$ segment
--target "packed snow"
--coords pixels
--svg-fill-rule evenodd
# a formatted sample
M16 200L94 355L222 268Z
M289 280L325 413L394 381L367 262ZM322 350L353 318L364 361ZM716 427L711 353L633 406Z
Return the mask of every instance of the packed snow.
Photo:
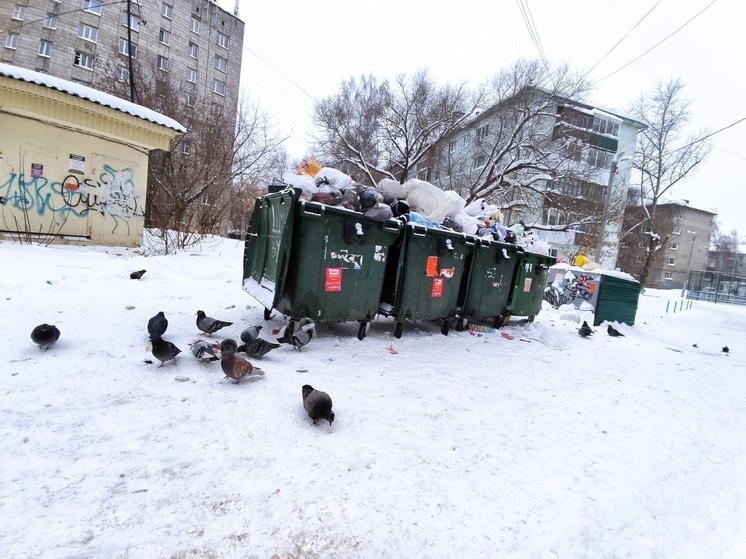
M603 323L588 339L578 336L578 326L592 314L545 306L532 324L516 316L504 329L440 333L440 324L406 321L402 338L395 339L391 319L376 320L363 342L356 338L358 324L317 324L317 336L299 352L285 344L258 361L266 376L238 383L224 378L219 362L201 363L188 350L194 340L237 339L245 327L261 323L266 340L286 323L277 313L265 322L263 307L242 290L242 242L216 239L175 255L145 256L141 251L114 247L40 246L1 242L3 305L0 319L5 338L0 381L0 558L444 558L483 557L516 558L746 558L746 308L705 302L681 305L680 292L647 290L641 297L635 325L614 324L626 337L610 338ZM148 351L147 321L160 310L170 322L164 336L184 352L161 367ZM303 407L300 388L306 383L331 395L336 420L314 426ZM45 322L58 326L62 336L46 351L29 339L33 327ZM196 329L196 311L233 323L209 338ZM130 272L147 269L141 280L130 280Z

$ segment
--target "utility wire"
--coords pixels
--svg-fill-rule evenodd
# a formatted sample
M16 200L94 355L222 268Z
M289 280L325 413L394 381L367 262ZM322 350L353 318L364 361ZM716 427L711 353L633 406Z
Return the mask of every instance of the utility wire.
M294 97L282 89L266 80L253 72L252 72L244 68L241 71L241 73L246 73L251 75L260 81L271 87L286 96L300 105L309 109L314 108L310 106Z
M647 17L661 2L663 0L658 0L655 5L638 20L636 24L623 35L616 44L593 65L585 74L587 76L621 44L623 40L627 38Z
M745 116L719 129L704 136L686 144L683 146L670 151L665 153L664 156L667 156L690 147L696 144L704 141L720 133L741 123L742 122L746 121L746 116Z
M638 60L659 46L678 32L685 27L714 4L718 0L712 0L709 4L678 28L667 36L637 57L609 74L596 81L600 82L608 78L617 73Z
M78 8L64 12L60 12L59 14L48 14L43 17L39 19L33 20L27 22L25 21L13 26L6 29L0 29L0 33L9 33L17 29L19 29L25 26L45 21L51 15L55 15L60 16L78 12L89 11L82 8ZM101 7L115 4L122 4L127 0L114 0L110 2L102 3L100 5Z
M297 83L264 53L261 54L250 47L244 41L244 49L255 56L273 70L312 100L315 101L315 97L309 93ZM255 47L260 51L259 47Z
M530 13L530 8L527 3L527 0L515 0L518 6L527 29L530 37L541 59L545 66L548 64L538 33L538 31L533 23L533 19Z

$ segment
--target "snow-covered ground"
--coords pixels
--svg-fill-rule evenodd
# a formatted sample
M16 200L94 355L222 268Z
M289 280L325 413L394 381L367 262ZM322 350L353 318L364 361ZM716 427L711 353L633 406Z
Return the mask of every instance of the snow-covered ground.
M404 336L396 340L390 319L375 321L365 341L356 340L357 324L318 325L318 336L300 353L285 345L260 360L265 377L238 384L225 380L218 363L197 363L188 346L201 336L195 325L196 310L235 323L212 338L237 337L246 325L264 323L263 337L282 325L282 316L263 322L263 308L242 290L242 243L219 240L177 255L145 257L132 250L106 247L42 247L0 242L3 349L0 379L0 557L87 558L507 558L744 558L746 547L746 308L701 302L674 313L665 303L680 293L648 290L641 298L635 326L617 325L626 338L610 338L601 327L587 340L577 335L581 313L562 313L545 306L532 325L516 319L497 333L440 332L437 324L405 323ZM146 321L161 310L170 322L165 337L184 350L175 364L148 364ZM337 420L313 426L301 404L303 383L330 393ZM35 346L28 335L41 322L54 323L63 334L47 352ZM129 280L130 271L148 269L141 281Z

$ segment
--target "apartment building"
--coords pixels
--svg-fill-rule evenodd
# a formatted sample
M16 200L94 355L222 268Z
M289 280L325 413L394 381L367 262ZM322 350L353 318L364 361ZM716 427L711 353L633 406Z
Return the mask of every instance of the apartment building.
M536 88L528 87L516 96L484 110L442 141L429 159L418 167L418 178L429 180L442 188L456 190L466 199L480 197L479 188L494 167L513 166L518 170L498 178L504 185L487 201L504 207L503 216L508 225L521 220L551 245L552 256L569 259L580 252L595 258L599 235L602 239L598 261L606 268L613 270L616 260L624 206L639 131L646 125L634 117L617 110L595 106ZM526 116L533 114L531 124L525 125Z
M214 108L234 115L239 97L240 70L242 59L244 24L238 17L220 8L214 0L125 0L114 2L103 0L5 0L0 5L0 61L128 97L132 67L135 76L162 76L177 87L184 102L189 105L199 98ZM101 86L112 79L122 82L122 87ZM135 82L134 102L138 102L137 90L147 85ZM135 72L146 67L148 72Z
M681 201L659 203L656 208L657 231L653 231L647 225L636 226L643 222L647 213L644 208L638 205L628 205L624 215L624 229L631 232L625 234L621 240L616 267L636 278L640 277L649 245L649 234L656 233L664 243L649 272L646 285L653 288L671 289L684 287L690 270L706 270L708 265L710 242L712 237L715 213L689 206L687 202Z

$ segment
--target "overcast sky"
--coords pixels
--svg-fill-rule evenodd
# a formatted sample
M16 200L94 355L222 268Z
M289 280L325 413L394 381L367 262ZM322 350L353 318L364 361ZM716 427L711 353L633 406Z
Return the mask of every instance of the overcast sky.
M723 231L737 230L746 237L744 176L746 169L746 121L732 125L746 116L742 95L746 85L740 57L746 54L746 35L743 29L745 7L732 0L650 0L624 3L610 0L576 0L567 3L550 0L443 1L424 3L383 0L364 4L335 0L322 0L312 3L287 0L279 4L265 4L239 0L239 15L245 23L242 83L243 92L261 104L285 130L294 132L288 147L292 157L304 155L313 102L336 92L342 80L370 73L382 79L427 68L439 82L478 84L520 58L538 58L538 52L522 13L526 13L549 63L567 62L578 71L595 67L590 76L598 84L590 102L623 110L631 100L661 81L682 77L686 83L685 94L692 99L692 128L715 131L734 125L712 137L715 146L709 159L673 193L676 198L688 199L694 207L718 212ZM232 12L236 0L219 0L220 6Z

